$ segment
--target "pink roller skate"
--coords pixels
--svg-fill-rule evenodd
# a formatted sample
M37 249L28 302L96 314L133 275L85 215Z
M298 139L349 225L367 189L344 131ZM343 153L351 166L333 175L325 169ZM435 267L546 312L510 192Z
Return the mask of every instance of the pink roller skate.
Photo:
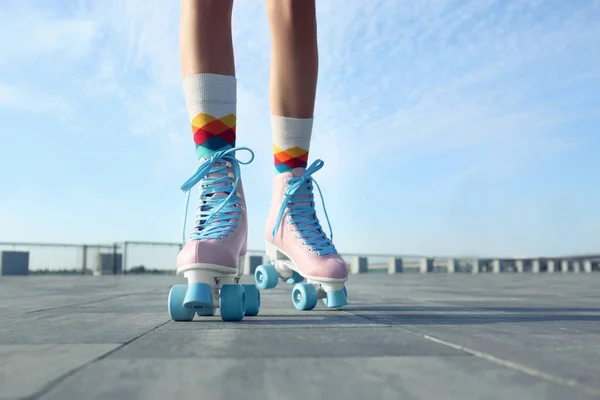
M240 285L239 280L242 270L247 249L247 215L244 194L240 178L240 164L249 164L255 156L249 148L235 148L216 152L210 159L202 159L196 173L180 188L188 194L186 212L189 204L190 190L200 182L200 201L195 226L187 242L177 257L177 274L186 277L189 284L173 286L169 294L168 305L170 316L175 321L191 321L197 313L200 317L215 315L215 308L220 308L221 318L226 321L241 321L245 315L253 316L258 314L260 306L260 294L255 285ZM235 151L248 150L253 157L247 162L242 162L235 158ZM185 221L184 223L184 243L185 241Z
M323 161L317 160L307 169L297 168L290 172L278 174L274 179L273 198L266 228L266 252L272 263L259 266L255 272L256 285L261 289L275 288L280 278L295 286L292 291L292 298L295 307L300 310L312 310L319 299L323 299L324 304L331 309L347 305L347 296L345 286L347 278L347 267L345 261L340 257L331 241L322 230L314 208L313 183L315 183L320 194L320 188L313 179L312 175L323 167ZM331 236L331 227L325 210ZM306 278L307 283L299 283Z

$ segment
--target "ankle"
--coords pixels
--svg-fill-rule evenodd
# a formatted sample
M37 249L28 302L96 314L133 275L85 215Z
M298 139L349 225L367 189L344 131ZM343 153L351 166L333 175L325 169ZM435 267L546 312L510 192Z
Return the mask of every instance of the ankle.
M309 152L313 121L313 118L303 119L276 116L272 116L271 121L273 134L274 156L274 164L277 173L290 172L296 168L306 168Z

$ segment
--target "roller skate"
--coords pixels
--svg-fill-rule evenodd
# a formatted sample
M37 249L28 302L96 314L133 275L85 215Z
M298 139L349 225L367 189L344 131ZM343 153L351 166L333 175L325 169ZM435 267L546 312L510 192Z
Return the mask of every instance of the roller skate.
M246 316L256 316L260 311L260 293L255 285L240 285L239 280L242 273L247 249L247 214L244 194L240 176L240 164L249 164L254 158L253 152L247 148L235 148L216 152L210 159L203 159L195 174L180 187L187 195L185 213L187 217L191 188L200 183L200 200L194 228L186 243L184 222L184 245L177 258L177 275L183 275L187 280L187 285L176 285L171 288L168 300L168 307L171 318L175 321L191 321L196 316L214 316L218 307L223 321L240 321ZM235 151L246 150L251 153L251 159L245 163L235 158Z
M259 266L255 272L256 285L261 289L270 289L276 287L280 279L294 285L292 292L292 301L297 310L312 310L320 298L327 308L338 308L347 304L347 295L345 284L348 275L346 263L337 252L332 242L331 226L323 202L323 206L329 227L331 240L325 234L316 215L312 184L315 184L323 201L320 188L311 176L325 165L322 160L317 160L307 169L299 168L275 176L272 202L266 228L266 253L271 263Z

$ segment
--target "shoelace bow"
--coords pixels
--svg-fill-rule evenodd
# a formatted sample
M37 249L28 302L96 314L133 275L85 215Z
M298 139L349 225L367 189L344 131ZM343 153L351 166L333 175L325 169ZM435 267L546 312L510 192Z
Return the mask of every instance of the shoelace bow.
M200 164L195 173L181 186L181 190L187 193L183 229L183 242L186 242L186 226L191 190L196 185L201 181L200 202L194 228L189 237L190 240L213 239L221 239L234 231L240 218L241 212L241 202L237 192L240 176L240 165L250 164L254 158L254 153L248 147L239 147L215 152L211 157ZM237 159L235 153L242 150L247 150L251 155L251 159L245 162ZM232 177L228 170L232 166L235 171ZM216 195L230 192L227 196Z
M290 178L285 193L272 233L274 239L284 216L288 216L292 217L285 223L297 225L292 230L299 233L297 237L304 240L303 244L310 246L308 251L316 251L318 255L325 255L337 252L332 242L333 238L333 234L320 187L312 175L323 167L324 163L322 160L316 160L304 173L302 176ZM330 240L323 231L316 215L313 191L313 182L318 189L326 219L329 227L330 235Z

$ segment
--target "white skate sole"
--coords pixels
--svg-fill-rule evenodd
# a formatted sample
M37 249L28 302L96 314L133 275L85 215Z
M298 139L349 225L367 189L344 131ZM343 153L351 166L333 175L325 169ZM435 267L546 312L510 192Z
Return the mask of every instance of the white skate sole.
M313 284L317 290L318 297L322 298L326 297L326 293L343 289L347 278L335 278L317 277L305 274L299 270L295 261L285 252L272 243L266 241L266 252L268 257L282 279L287 280L292 277L295 272L305 279L309 283Z
M205 263L198 263L183 265L177 269L177 275L183 275L187 281L187 285L177 285L173 286L169 295L169 310L171 317L174 321L191 321L196 313L201 316L214 316L217 308L221 308L221 318L226 321L241 321L244 316L254 316L258 314L260 307L260 294L255 285L240 285L239 281L245 262L246 256L239 256L237 269L221 265Z

